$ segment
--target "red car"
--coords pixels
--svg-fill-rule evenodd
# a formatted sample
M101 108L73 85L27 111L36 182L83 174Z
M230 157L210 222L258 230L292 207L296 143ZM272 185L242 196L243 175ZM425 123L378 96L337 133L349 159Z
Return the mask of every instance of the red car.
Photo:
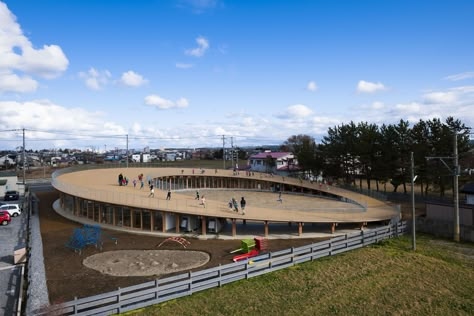
M0 224L3 225L7 225L11 222L11 218L8 212L6 211L0 211Z

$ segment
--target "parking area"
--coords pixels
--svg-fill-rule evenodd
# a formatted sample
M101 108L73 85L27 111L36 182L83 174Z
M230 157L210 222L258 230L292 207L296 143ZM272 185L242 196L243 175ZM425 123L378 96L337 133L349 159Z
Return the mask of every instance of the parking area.
M15 248L21 245L24 245L26 240L26 233L27 217L24 213L19 216L13 217L10 223L4 226L0 224L0 314L5 315L13 315L16 313L19 303L18 299L20 290L21 276L21 271L22 265L14 265L14 252ZM17 201L3 201L2 199L1 204L15 204L20 203Z

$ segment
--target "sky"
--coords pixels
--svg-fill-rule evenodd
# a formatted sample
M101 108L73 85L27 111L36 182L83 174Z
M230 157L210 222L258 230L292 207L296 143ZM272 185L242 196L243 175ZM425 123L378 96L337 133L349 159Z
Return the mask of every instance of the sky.
M213 147L234 145L239 146L281 144L292 135L305 134L312 136L319 142L329 128L352 121L395 125L401 118L413 124L419 121L452 116L474 128L474 0L462 0L304 1L152 0L67 0L0 0L0 151L22 147L22 129L25 129L26 149L48 149L67 148L102 150L125 147L128 136L128 148Z

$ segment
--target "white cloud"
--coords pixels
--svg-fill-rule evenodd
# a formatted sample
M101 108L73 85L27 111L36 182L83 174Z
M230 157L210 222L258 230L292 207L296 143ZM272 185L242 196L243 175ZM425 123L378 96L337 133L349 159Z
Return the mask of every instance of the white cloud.
M463 72L465 73L453 74L455 75L450 75L444 78L445 80L456 81L468 79L474 78L474 72Z
M163 98L158 95L150 95L145 97L145 104L151 106L157 107L157 108L165 110L165 109L178 108L184 108L189 106L189 101L185 98L179 98L176 102L166 99Z
M83 79L87 87L93 90L99 90L103 89L103 87L109 83L111 77L112 77L111 73L107 70L99 71L94 68L90 68L87 72L80 72L79 75L80 78Z
M176 101L176 107L183 108L184 108L189 106L189 101L185 98L181 98Z
M312 110L306 106L301 104L298 104L294 105L288 106L285 112L276 115L278 118L286 120L307 118L309 116L313 114Z
M16 18L10 11L5 3L0 2L0 84L1 82L0 91L23 92L28 92L35 91L39 85L33 83L34 79L30 76L36 76L47 79L51 79L60 75L67 69L69 62L67 58L60 47L56 45L44 45L39 49L35 49L30 41L23 33L19 24L17 23ZM13 78L14 84L8 80ZM16 72L21 72L24 74L20 75Z
M0 92L12 92L23 93L36 91L39 83L28 76L23 76L21 77L11 72L5 71L4 73L0 72Z
M146 84L148 81L139 74L135 72L130 70L131 71L124 72L121 77L120 79L120 83L127 86L132 87L138 87Z
M434 92L428 93L423 95L424 102L429 104L438 103L451 103L456 101L457 99L457 94L453 91L450 91L446 92Z
M317 82L311 81L309 83L308 81L307 88L305 88L309 91L314 92L318 90L318 87L316 83Z
M411 102L409 103L404 103L396 104L394 108L399 112L405 114L403 115L414 113L420 113L422 109L422 105L420 103L416 102Z
M188 55L196 57L202 57L208 49L209 47L209 41L205 38L201 36L200 35L197 39L196 37L196 42L198 45L198 47L196 48L186 50L185 53Z
M193 67L193 64L183 63L176 63L176 68L181 69L188 69Z
M361 79L358 83L357 88L357 92L362 93L374 93L380 91L386 90L386 87L381 83L380 82L376 83L369 82L362 80Z
M67 131L69 136L74 133L82 134L78 131L91 131L95 134L110 135L124 134L126 130L115 124L110 124L103 120L104 114L100 112L90 112L80 108L68 108L57 105L48 100L34 100L25 102L7 101L0 101L0 129L15 129L24 128L48 131L54 130L61 131ZM37 134L37 138L45 138L45 134ZM49 134L47 138L51 138Z

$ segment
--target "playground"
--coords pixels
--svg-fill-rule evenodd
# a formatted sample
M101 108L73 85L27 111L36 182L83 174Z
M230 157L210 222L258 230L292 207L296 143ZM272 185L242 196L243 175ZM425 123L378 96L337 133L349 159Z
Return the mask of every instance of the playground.
M153 280L164 275L168 276L183 272L177 272L178 267L185 267L184 271L194 271L230 263L237 254L230 251L241 248L241 240L202 240L185 237L189 244L174 242L164 242L167 238L104 230L103 232L116 239L117 243L112 238L102 238L101 249L93 244L85 245L80 253L64 245L72 238L75 229L84 227L83 225L71 221L57 214L52 208L53 202L58 199L58 192L46 192L37 194L40 200L39 209L40 222L47 284L51 303L55 303L71 300L75 297L85 297L115 290L119 287L125 287ZM268 243L268 251L276 251L304 245L324 239L319 238L298 239L271 239ZM132 267L136 270L145 271L161 265L162 271L154 270L154 275L140 275L127 272L125 276L112 275L113 265L120 265L123 269ZM173 252L174 256L169 256L168 261L146 260L152 254L164 250ZM112 254L117 251L121 251L120 262L113 262L118 259L103 256L107 253ZM85 266L87 259L93 257L95 262L96 269ZM210 257L208 261L202 260L206 255ZM98 254L102 256L91 257Z

